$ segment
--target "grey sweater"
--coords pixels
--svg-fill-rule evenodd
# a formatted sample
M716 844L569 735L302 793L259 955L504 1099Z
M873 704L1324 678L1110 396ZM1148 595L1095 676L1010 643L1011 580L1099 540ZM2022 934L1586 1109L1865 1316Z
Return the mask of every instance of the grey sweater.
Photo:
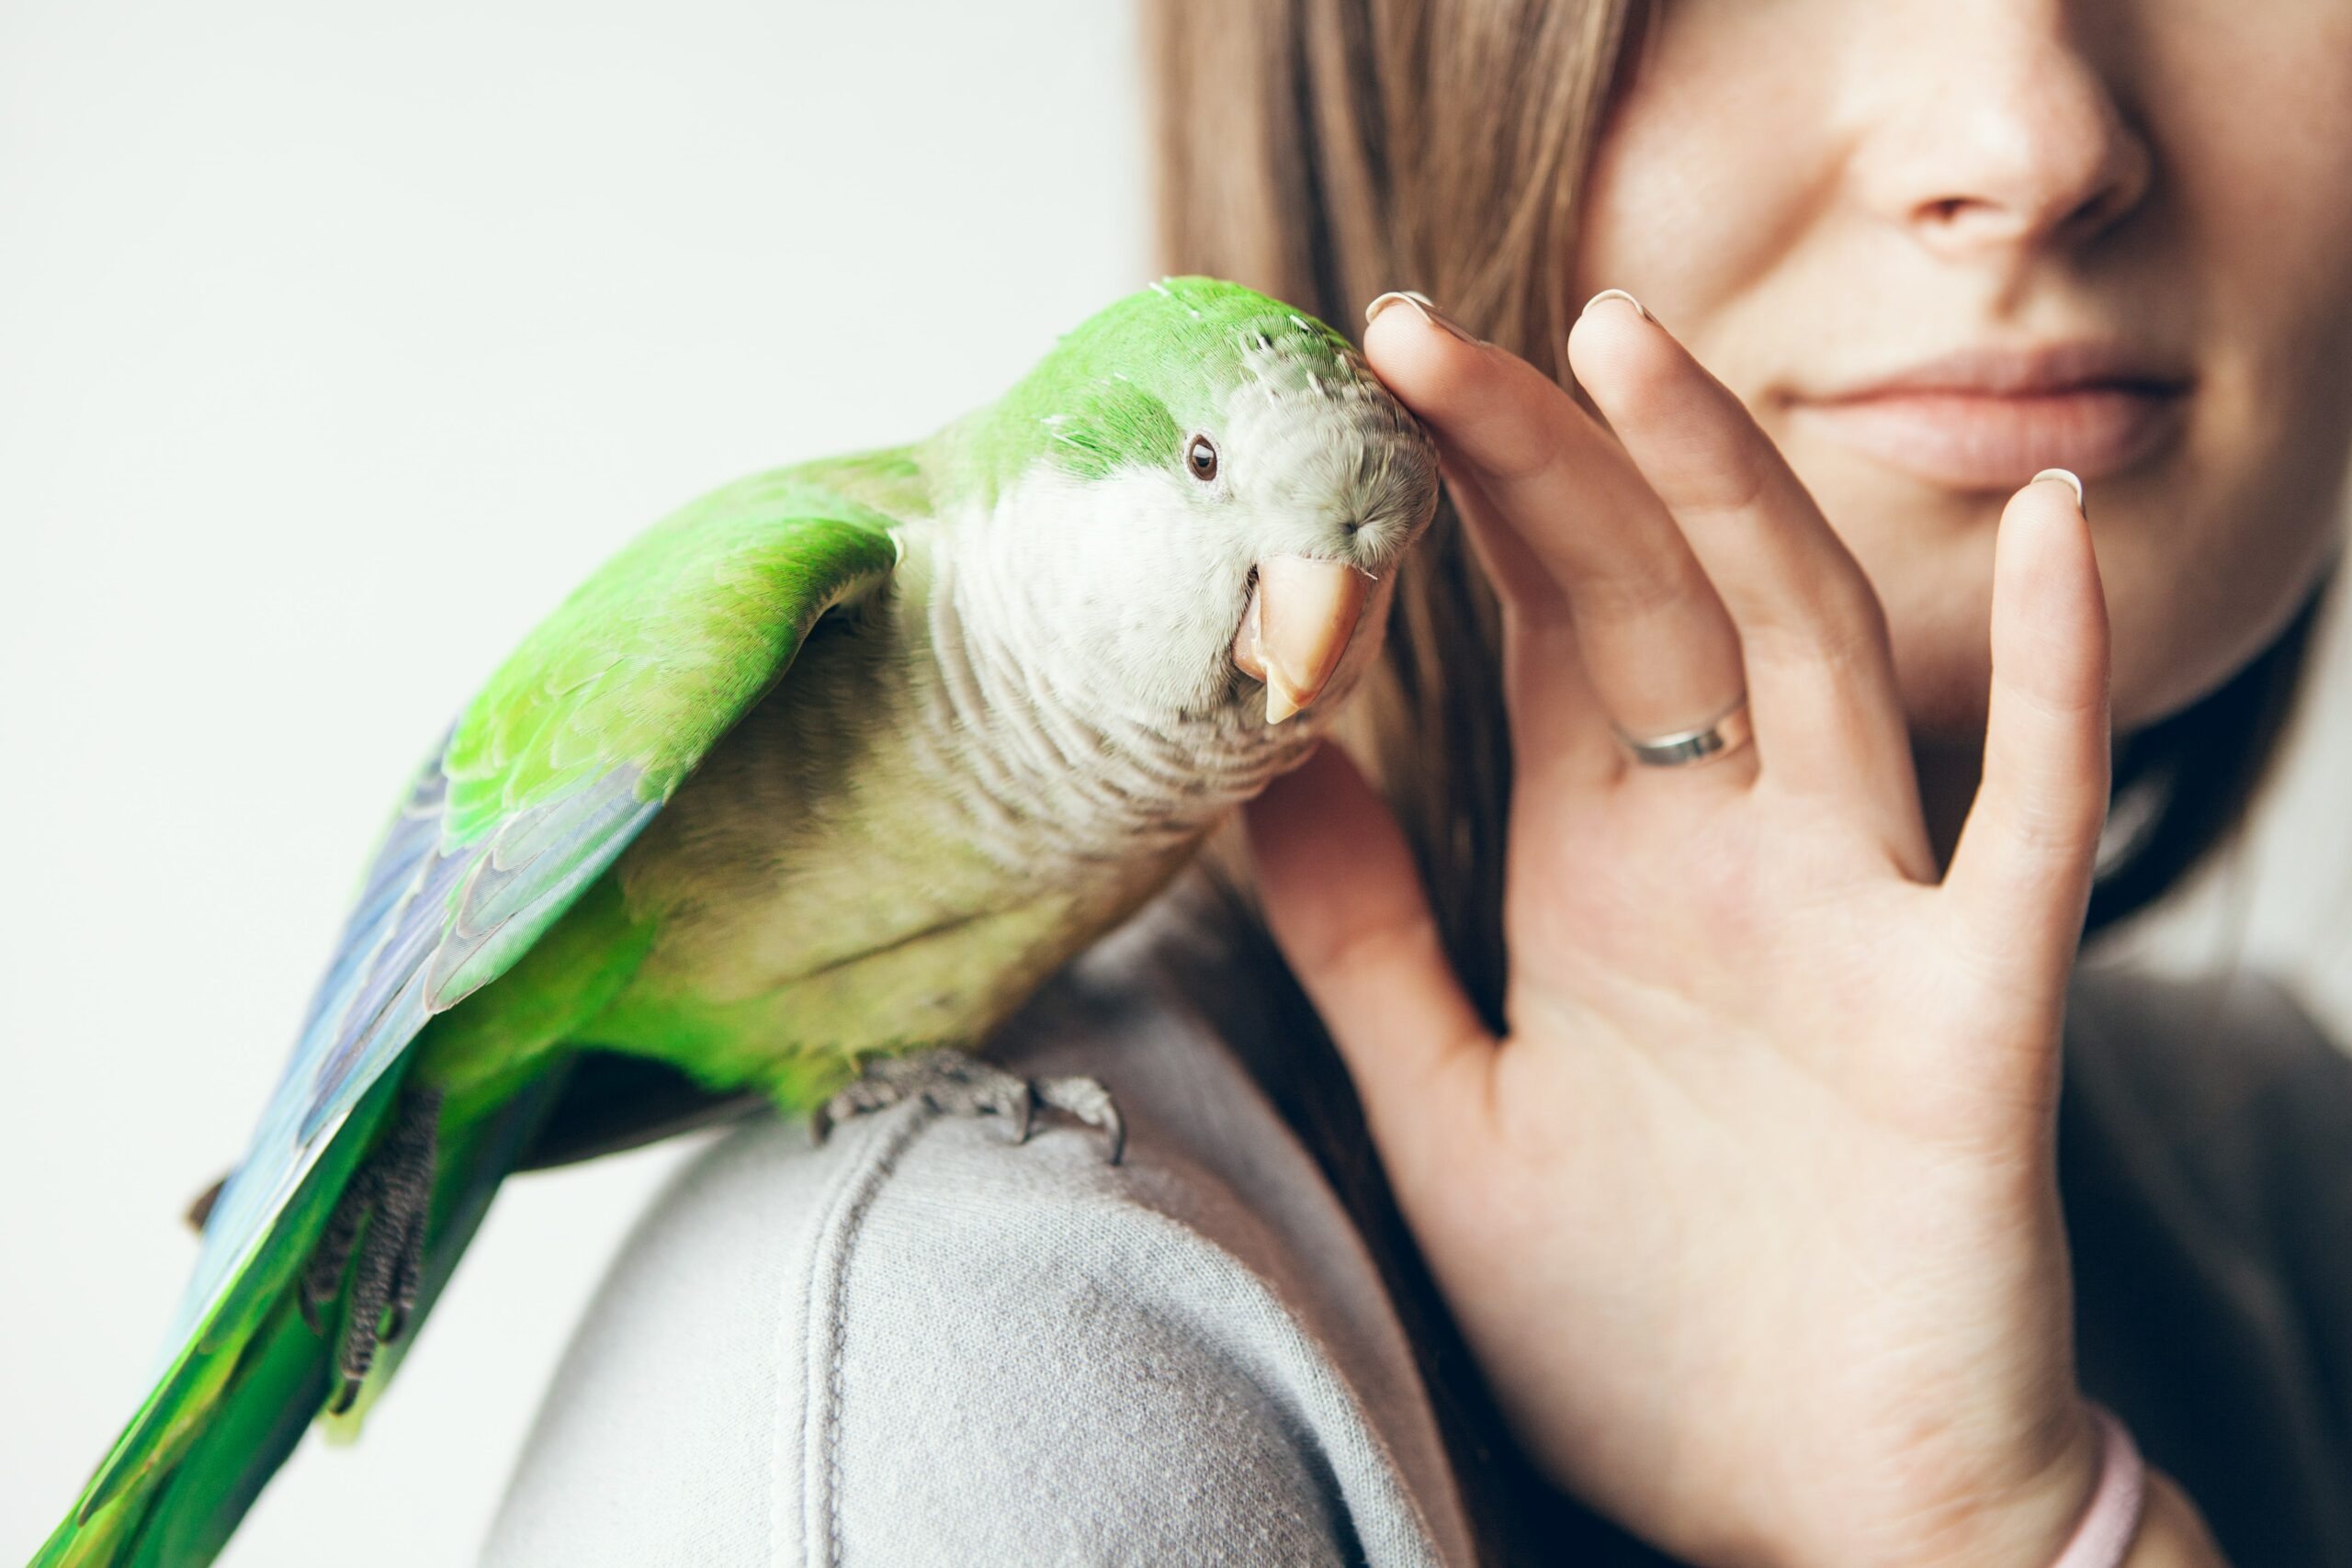
M694 1162L639 1227L568 1352L484 1550L483 1568L1030 1563L1469 1564L1471 1537L1427 1395L1386 1287L1330 1187L1228 1049L1233 998L1204 995L1197 942L1173 941L1166 906L1073 967L1019 1018L995 1055L1023 1073L1091 1073L1113 1087L1132 1128L1125 1164L1105 1165L1093 1134L1054 1122L1017 1147L1000 1126L900 1107L849 1123L816 1150L800 1126L759 1118ZM2061 1164L2076 1256L2084 1377L2202 1505L2239 1564L2352 1564L2352 1069L2276 991L2254 984L2183 988L2086 973L2071 1017ZM1545 1560L1660 1562L1563 1503L1537 1535Z

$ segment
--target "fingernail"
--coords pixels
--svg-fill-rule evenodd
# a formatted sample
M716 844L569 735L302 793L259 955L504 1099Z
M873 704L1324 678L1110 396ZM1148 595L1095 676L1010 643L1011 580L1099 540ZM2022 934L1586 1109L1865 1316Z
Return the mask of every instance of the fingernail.
M1374 299L1365 307L1364 318L1367 325L1387 308L1400 301L1410 305L1428 321L1466 344L1476 345L1482 341L1449 317L1425 295L1417 290L1386 291Z
M2046 468L2035 474L2029 483L2054 480L2064 483L2074 492L2077 508L2086 517L2086 506L2083 482L2076 474L2065 468Z
M1588 300L1579 314L1589 313L1597 304L1612 299L1623 300L1633 308L1644 320L1655 322L1656 319L1637 299L1624 289L1611 288L1598 292Z

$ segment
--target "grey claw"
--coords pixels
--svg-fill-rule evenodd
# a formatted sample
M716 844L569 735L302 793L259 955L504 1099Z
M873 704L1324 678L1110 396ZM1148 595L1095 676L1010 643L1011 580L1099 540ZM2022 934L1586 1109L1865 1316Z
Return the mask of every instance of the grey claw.
M866 1062L858 1078L830 1098L811 1116L812 1138L820 1144L834 1126L859 1114L913 1099L943 1114L964 1116L996 1114L1005 1118L1010 1143L1024 1144L1033 1133L1035 1108L1041 1103L1060 1110L1103 1132L1108 1163L1118 1164L1124 1152L1125 1126L1111 1096L1097 1080L1082 1077L1044 1079L1032 1083L956 1050L940 1048L900 1056L877 1057Z
M1104 1136L1106 1163L1116 1165L1123 1159L1125 1131L1123 1118L1112 1095L1097 1079L1080 1077L1039 1080L1034 1087L1039 1100L1101 1131Z
M309 1329L323 1337L328 1334L329 1309L340 1303L344 1308L334 1352L336 1381L329 1409L339 1416L356 1404L379 1348L399 1341L414 1324L425 1258L425 1233L435 1171L441 1094L436 1090L403 1091L390 1126L354 1172L295 1286L297 1310Z

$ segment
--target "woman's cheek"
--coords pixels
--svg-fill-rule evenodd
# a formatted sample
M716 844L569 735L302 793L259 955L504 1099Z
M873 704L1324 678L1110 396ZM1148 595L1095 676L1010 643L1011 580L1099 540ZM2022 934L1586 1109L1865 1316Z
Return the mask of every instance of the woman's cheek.
M2197 320L2198 402L2180 460L2119 491L2108 519L2092 511L2116 626L2116 720L2126 728L2177 710L2219 683L2269 641L2304 601L2341 540L2346 462L2352 452L2352 0L2289 0L2233 14L2226 28L2186 25L2211 6L2179 6L2181 25L2152 34L2144 99L2159 162L2159 189L2143 219L2177 254L2178 287L2163 297Z

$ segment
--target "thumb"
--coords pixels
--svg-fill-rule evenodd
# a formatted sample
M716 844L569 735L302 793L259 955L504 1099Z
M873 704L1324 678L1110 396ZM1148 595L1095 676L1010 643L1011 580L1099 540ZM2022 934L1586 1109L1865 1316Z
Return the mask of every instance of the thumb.
M1325 743L1304 765L1278 779L1246 809L1247 834L1269 929L1329 1031L1355 1084L1374 1135L1392 1168L1412 1152L1394 1145L1404 1135L1446 1136L1443 1101L1453 1098L1490 1064L1494 1043L1451 969L1407 841L1386 806L1338 746Z

